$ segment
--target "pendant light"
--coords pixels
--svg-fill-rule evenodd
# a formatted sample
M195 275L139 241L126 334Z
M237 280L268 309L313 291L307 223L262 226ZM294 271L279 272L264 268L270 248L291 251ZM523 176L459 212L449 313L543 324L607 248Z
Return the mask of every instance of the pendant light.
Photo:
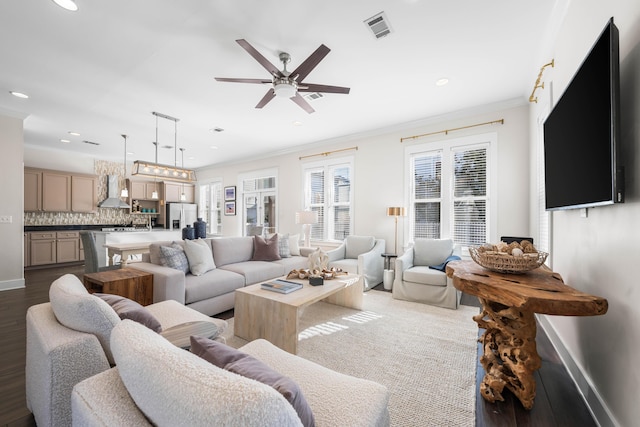
M158 196L157 185L157 180L155 174L159 173L159 169L155 165L154 174L154 190L152 194L151 198L155 200L159 198ZM155 162L157 166L158 148L158 141L157 143L158 132L157 125L156 127L156 141L152 143L155 145ZM157 117L156 120L157 122Z
M182 201L186 201L186 196L184 190L184 183L182 183L181 186L182 187L181 190L180 200ZM185 148L180 148L182 159L182 169L184 169L184 154Z
M127 135L123 134L121 135L124 139L124 153L123 174L123 187L121 191L121 198L128 198L129 196L128 189L126 185L126 177L127 169L126 165L127 145Z

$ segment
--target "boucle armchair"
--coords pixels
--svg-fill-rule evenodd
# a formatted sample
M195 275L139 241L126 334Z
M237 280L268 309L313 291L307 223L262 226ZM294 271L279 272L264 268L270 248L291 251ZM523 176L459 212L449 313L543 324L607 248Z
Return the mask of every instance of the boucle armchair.
M376 238L372 236L358 236L352 235L346 237L340 246L327 252L329 260L328 267L340 268L346 272L363 276L364 280L364 291L368 290L374 287L383 281L383 259L381 255L385 252L385 240Z
M75 384L98 373L108 370L114 363L110 342L111 333L114 327L122 322L115 310L104 300L88 293L84 286L75 275L67 274L54 281L49 290L50 302L30 306L26 316L26 400L38 426L71 426L71 393ZM205 321L215 324L219 335L226 329L226 321L208 317L171 299L144 307L160 324L163 330L188 322ZM149 329L150 333L158 334Z
M456 290L451 279L447 277L444 268L451 257L459 258L454 252L454 242L450 239L435 239L417 238L412 246L402 255L395 260L395 277L392 292L393 298L448 308L457 309L461 295L460 291Z

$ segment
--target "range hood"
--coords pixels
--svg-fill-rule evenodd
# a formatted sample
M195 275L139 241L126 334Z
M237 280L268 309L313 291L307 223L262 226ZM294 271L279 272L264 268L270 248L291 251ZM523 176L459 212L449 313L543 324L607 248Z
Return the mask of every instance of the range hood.
M107 198L98 204L98 207L107 208L130 208L130 206L126 203L120 199L119 188L118 183L119 179L118 175L107 175Z

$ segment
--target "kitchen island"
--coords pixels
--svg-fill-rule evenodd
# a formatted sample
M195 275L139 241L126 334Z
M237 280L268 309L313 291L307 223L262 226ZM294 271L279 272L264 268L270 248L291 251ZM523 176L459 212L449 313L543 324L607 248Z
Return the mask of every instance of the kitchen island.
M182 235L180 230L159 229L151 230L141 229L125 231L94 231L97 248L103 248L104 256L99 256L99 266L101 267L115 263L120 260L113 258L124 254L124 252L118 252L117 248L122 245L128 246L131 248L135 247L139 249L135 254L141 254L149 251L139 250L154 242L161 241L182 240ZM126 252L127 257L133 253L130 250ZM108 246L112 247L110 249L112 256L109 256Z

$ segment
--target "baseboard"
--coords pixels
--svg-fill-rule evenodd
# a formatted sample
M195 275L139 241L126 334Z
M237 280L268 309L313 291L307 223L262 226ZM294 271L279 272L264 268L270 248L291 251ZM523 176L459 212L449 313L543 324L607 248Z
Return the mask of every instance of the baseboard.
M25 286L25 280L26 279L22 278L21 279L17 279L4 281L0 281L0 291L1 291L24 288Z
M569 373L583 399L592 415L600 427L619 427L619 424L605 403L589 378L585 376L584 372L574 359L560 338L555 329L546 316L536 315L538 320L558 354Z

